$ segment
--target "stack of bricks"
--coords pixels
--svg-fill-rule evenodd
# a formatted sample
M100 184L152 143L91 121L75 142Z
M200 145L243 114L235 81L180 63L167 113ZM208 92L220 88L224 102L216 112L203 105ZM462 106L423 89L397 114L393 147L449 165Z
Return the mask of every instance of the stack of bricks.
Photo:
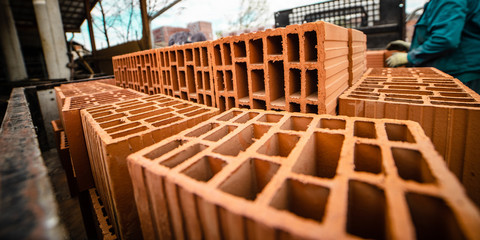
M78 95L65 98L61 112L61 117L67 138L70 145L70 152L71 164L75 179L78 191L84 191L94 186L94 184L92 176L81 122L80 111L82 109L120 101L124 101L129 99L141 97L146 95L131 89L124 89L114 86L114 90L98 92L86 95Z
M213 42L213 68L217 102L218 107L222 110L229 109L233 107L245 107L253 109L283 110L296 112L325 113L335 113L337 98L348 86L349 75L348 70L348 30L328 23L318 22L299 25L291 25L284 28L279 28L220 39Z
M133 53L121 56L113 57L112 61L114 73L116 81L116 85L121 87L134 89L134 90L151 95L161 93L162 86L160 80L161 78L161 74L158 63L157 50L153 49Z
M476 203L480 205L480 152L478 145L480 133L480 96L464 85L458 80L433 68L411 68L395 69L379 68L377 69L369 69L361 80L356 85L345 92L340 98L340 106L339 111L341 115L375 118L407 119L418 122L432 141L436 149L445 159L450 169L464 185L469 195Z
M180 46L175 46L168 48L158 49L158 53L161 73L162 77L162 93L179 98L202 104L209 106L215 106L215 97L213 83L213 77L211 73L212 68L210 64L210 51L211 46L210 42L201 42Z
M449 171L418 123L410 121L356 118L294 113L284 113L233 109L198 126L146 148L127 157L145 239L187 239L194 238L217 239L223 238L248 239L351 239L355 238L384 239L480 239L480 213L467 197L461 185Z
M210 118L219 113L217 109L159 94L155 95L87 109L81 110L82 123L96 187L109 215L112 219L117 235L122 239L138 239L141 235L139 222L134 200L131 180L127 168L126 157L130 154L182 131Z
M367 44L366 46L367 40L366 35L360 31L353 29L348 29L349 31L349 87L353 86L363 75L366 70L366 56Z

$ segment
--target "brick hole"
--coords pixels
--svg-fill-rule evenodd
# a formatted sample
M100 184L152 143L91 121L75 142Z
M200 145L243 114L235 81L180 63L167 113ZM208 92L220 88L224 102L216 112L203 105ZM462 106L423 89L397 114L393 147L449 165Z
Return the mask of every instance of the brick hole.
M174 117L168 118L164 120L157 122L153 123L152 126L157 127L158 127L170 124L178 121L179 121L184 119L178 116L176 116Z
M139 122L131 122L133 123L128 123L124 125L119 126L106 129L105 130L106 132L110 134L124 130L138 126L142 123Z
M431 101L432 104L446 106L453 106L464 107L468 107L479 108L480 106L480 104L476 104L462 103L443 102L437 101Z
M189 132L190 133L185 134L186 137L193 137L195 138L210 132L212 130L220 126L219 124L215 123L208 123L210 124L206 124Z
M469 94L465 93L455 93L443 92L438 93L442 96L447 97L472 97Z
M166 113L168 114L163 114L159 116L155 116L145 119L144 120L144 121L149 123L154 122L155 122L166 119L170 118L174 116L176 116L172 113Z
M206 182L212 178L228 164L224 160L210 156L204 156L199 160L194 163L189 167L182 171L182 173L194 179L199 181Z
M225 97L221 96L219 98L218 107L220 110L222 112L226 110L226 102Z
M106 209L103 207L101 208L102 214L105 218L107 215ZM103 206L103 204L99 204L102 206ZM107 224L109 222L108 220Z
M173 89L173 91L179 91L178 78L177 68L174 66L172 66L171 69L172 69L171 72L171 77Z
M232 71L228 70L226 70L225 73L225 83L227 91L233 91L233 76Z
M446 88L432 87L428 87L425 89L431 91L448 92L457 92L461 93L465 91L464 90L460 88Z
M326 119L322 118L319 123L317 127L318 128L323 128L335 130L338 129L345 129L346 125L346 121L342 119Z
M169 96L173 96L173 91L174 90L170 89L167 91L169 92Z
M121 113L117 113L119 114L115 114L108 116L96 119L94 119L98 122L96 123L102 123L116 119L121 118L125 116L125 114Z
M304 41L304 45L305 61L310 62L316 62L318 58L317 43L317 35L316 31L311 31L303 33L305 38Z
M159 109L155 106L149 106L140 108L140 106L137 106L135 110L132 110L128 112L133 115L146 112L149 111L155 110Z
M263 154L270 156L273 156L288 157L288 156L296 145L297 142L299 141L300 137L296 135L287 134L283 133L276 133L261 146L257 151L258 153Z
M212 133L203 139L210 141L216 142L228 135L230 133L234 131L237 127L235 126L224 126Z
M333 178L335 177L341 150L345 136L344 135L319 132L315 132L310 138L299 156L303 156L294 164L293 170L294 172L324 178Z
M212 97L208 95L207 94L205 100L206 98L206 105L209 106L213 106L212 103Z
M299 69L289 69L289 78L288 76L289 82L289 93L290 97L299 98L301 97L301 70Z
M162 52L159 54L160 62L161 67L165 67L166 66L165 59L165 54L166 53Z
M171 107L178 109L182 109L187 108L193 106L189 103L187 103L178 101L176 102L181 104L175 104Z
M211 90L210 81L210 74L208 72L204 72L203 75L205 76L203 77L205 89L206 90L208 91Z
M197 109L199 110L195 110L191 112L185 114L186 117L191 117L201 114L209 112L211 110L205 109Z
M225 155L232 156L237 156L241 152L246 151L253 143L264 135L270 128L270 126L266 126L262 125L252 124L246 128L236 135L231 138L226 142L214 149L213 152Z
M193 62L193 53L192 49L186 49L185 52L186 61L189 62Z
M182 151L167 159L159 163L159 164L169 168L173 168L187 160L199 153L208 147L208 146L201 144L198 143L183 149Z
M199 109L201 107L189 105L188 107L182 109L177 111L177 113L183 114L189 112Z
M234 121L236 123L241 123L243 124L259 115L259 113L254 112L251 112L247 113L243 115Z
M252 64L259 63L263 63L263 44L262 39L258 39L254 40L250 40L249 43L249 47L250 63Z
M186 80L185 71L180 70L178 73L179 73L179 79L180 87L182 88L186 88L187 84L186 86Z
M149 127L143 126L136 128L121 132L117 133L111 135L111 138L114 139L130 135L141 132L149 129L147 128Z
M209 63L208 51L207 47L203 47L201 48L202 58L201 56L202 60L202 65L205 67L210 66Z
M110 115L111 113L112 115L112 111L110 110L108 110L108 111L96 113L95 114L91 113L89 114L92 114L92 118L94 118L94 119Z
M274 105L280 105L283 101L283 106L285 103L285 93L284 70L284 66L283 61L277 61L275 62L269 62L268 65L268 74L270 86L269 85L270 91L270 98L272 102L278 102ZM281 101L277 101L275 100L279 100Z
M368 173L378 174L382 172L382 156L380 146L374 145L357 143L355 144L354 157L355 171L370 172Z
M359 95L370 96L380 96L380 94L378 93L367 92L359 91L352 91L351 93L355 95Z
M180 98L184 100L189 100L188 97L188 93L183 91L182 90Z
M285 130L304 131L306 131L308 128L310 123L312 122L313 118L307 117L301 117L291 116L280 128L280 129Z
M399 175L402 179L415 181L419 183L434 183L435 179L432 174L429 167L422 154L416 150L407 149L399 148L392 148L392 155Z
M457 221L453 212L444 200L436 197L410 192L405 195L409 209L412 221L415 228L416 238L419 239L466 239Z
M224 43L223 46L223 56L225 61L225 65L232 65L232 59L231 48L229 43Z
M446 101L459 102L463 102L467 103L471 102L475 102L476 100L472 98L460 98L444 97L430 97L431 100L442 101Z
M409 95L393 94L385 94L386 97L393 98L397 98L414 99L420 99L421 101L422 97L420 96Z
M239 107L245 109L251 109L249 105L247 105L239 104Z
M308 104L306 104L306 112L309 113L313 113L318 114L318 105Z
M306 73L306 92L305 96L309 99L311 100L318 101L318 71L316 70L307 70Z
M227 100L227 108L230 109L236 107L235 100L235 98L233 97L228 97Z
M177 50L177 58L178 62L177 63L179 67L181 67L185 66L185 64L184 51L182 50Z
M298 34L288 34L287 37L287 51L288 61L291 62L299 62L300 60L300 56L299 39Z
M284 115L270 114L266 114L264 115L257 120L261 122L275 123L279 122L283 116Z
M203 75L201 71L197 71L196 74L196 79L195 79L197 84L196 86L199 90L203 90L203 81L202 77Z
M282 36L271 36L267 37L267 54L272 55L282 55L283 51L282 40Z
M201 104L205 104L204 95L199 93L198 98L199 96L199 103Z
M421 100L411 100L400 98L385 98L385 101L399 102L404 103L410 103L421 104L424 102Z
M248 160L244 163L231 174L219 187L219 189L225 192L233 195L239 197L243 198L247 200L254 201L257 197L262 191L276 173L280 165L275 163L255 158Z
M434 84L435 87L439 87L454 88L458 88L458 85L456 84Z
M214 48L214 53L213 51L215 61L215 65L221 66L222 65L223 65L221 57L221 52L220 45L215 45Z
M248 82L247 71L247 67L246 63L235 63L235 72L237 91L237 95L239 99L249 96L248 91Z
M159 106L164 107L173 106L178 104L182 102L178 100L173 100L173 101L161 104L159 104Z
M251 71L252 83L252 90L254 94L259 95L265 95L265 80L264 71L260 69L261 70L253 70Z
M290 107L289 111L292 112L299 112L301 111L301 107L300 104L291 102L290 104L289 102L289 109Z
M354 126L354 136L364 138L369 138L373 139L377 138L376 132L375 125L373 122L357 121L355 121Z
M346 97L352 98L365 99L377 100L379 99L378 97L370 96L363 96L354 94L350 94Z
M239 58L246 57L246 45L244 41L240 41L238 42L234 42L234 53L235 57Z
M188 92L191 93L196 93L195 78L194 67L192 66L187 66L186 71L186 80L188 84Z
M125 122L125 121L121 119L118 119L111 121L100 124L100 127L104 129L107 128L108 128L122 124L126 123Z
M245 113L241 111L229 111L229 112L224 114L216 119L219 121L228 121L233 118L239 115Z
M415 140L413 136L407 126L408 125L400 124L386 123L385 125L385 129L387 133L387 136L390 141L400 141L404 142L415 143Z
M385 232L387 215L386 210L386 203L384 191L376 186L366 183L354 180L349 180L348 201L347 228L348 233L364 238L373 239L386 239L386 230Z
M330 191L329 189L325 187L307 183L292 179L287 179L273 198L269 205L279 210L285 210L300 217L314 220L318 222L322 222L325 214L325 209L327 204Z
M375 89L367 88L360 88L362 87L355 89L358 91L369 92L373 92L374 90Z
M421 88L417 86L388 86L388 89L395 89L410 90L418 90Z

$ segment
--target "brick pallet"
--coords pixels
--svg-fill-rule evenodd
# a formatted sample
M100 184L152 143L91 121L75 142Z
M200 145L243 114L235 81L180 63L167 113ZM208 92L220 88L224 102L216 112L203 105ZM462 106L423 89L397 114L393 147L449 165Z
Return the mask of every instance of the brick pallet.
M65 98L61 114L66 135L70 144L70 151L71 163L75 177L78 191L84 191L94 186L88 155L81 123L80 112L81 109L120 101L124 101L129 99L141 97L146 95L130 89L124 89L113 86L116 90L106 91L85 95L78 95Z
M141 235L131 182L126 163L126 157L130 154L182 131L206 120L219 113L217 109L162 95L151 96L93 108L85 109L81 111L84 132L96 187L111 218L117 234L121 239L138 239Z
M145 239L185 239L193 238L218 239L222 238L249 239L346 239L361 238L414 239L463 238L480 239L480 216L477 210L424 133L419 124L409 121L356 118L294 113L284 113L233 109L181 133L128 156L128 162Z
M407 119L418 122L432 141L436 149L445 159L450 169L464 185L469 195L480 206L480 165L478 161L480 157L480 150L478 143L480 132L480 96L465 86L458 80L433 68L406 68L402 69L374 68L368 70L360 82L340 96L340 106L339 111L341 115L375 118Z
M360 80L366 70L366 58L367 44L366 46L367 40L366 36L363 32L353 29L348 29L349 33L349 56L348 54L349 60L349 87L353 86L358 80Z
M162 85L163 89L162 93L179 98L202 104L209 106L215 106L215 99L213 79L210 55L211 49L211 41L189 44L182 46L175 46L167 48L158 49L159 60L162 77Z

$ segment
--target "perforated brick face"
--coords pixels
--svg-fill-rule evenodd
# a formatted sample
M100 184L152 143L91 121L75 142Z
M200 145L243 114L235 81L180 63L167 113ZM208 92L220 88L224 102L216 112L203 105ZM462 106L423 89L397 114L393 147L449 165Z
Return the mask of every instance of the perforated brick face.
M103 91L87 95L73 95L65 98L61 114L66 135L70 144L70 148L71 166L73 169L67 171L74 171L75 179L78 191L84 191L94 186L88 155L81 123L80 110L85 108L104 105L109 103L120 102L132 99L146 96L147 95L130 89L123 89L113 86L116 90L107 91Z
M115 231L121 239L137 239L141 234L133 194L131 182L126 164L126 157L130 154L207 120L218 113L217 109L163 95L155 95L81 110L82 122L89 156L96 187L106 207L108 213L114 222Z
M386 239L443 238L479 238L480 215L474 205L466 196L461 185L448 170L443 160L417 123L409 121L340 117L321 115L233 109L192 128L128 156L129 171L132 177L137 205L145 238L160 239L204 238L209 239L229 238L244 239L323 238L327 239L364 238Z
M480 130L477 126L480 120L480 96L465 86L458 80L434 68L403 68L398 69L380 68L368 69L361 81L341 95L339 102L340 106L339 111L341 115L376 118L408 119L420 123L426 134L432 141L436 149L445 159L450 169L464 185L469 195L476 203L480 205L480 165L478 161L480 157L480 149L478 145Z

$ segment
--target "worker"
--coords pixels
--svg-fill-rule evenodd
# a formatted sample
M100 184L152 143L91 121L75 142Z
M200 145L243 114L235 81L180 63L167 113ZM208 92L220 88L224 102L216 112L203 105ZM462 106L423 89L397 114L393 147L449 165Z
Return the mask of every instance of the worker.
M432 0L425 4L423 14L418 21L415 27L414 35L411 44L404 41L399 40L392 42L387 45L387 50L408 50L408 52L400 52L394 54L386 60L388 66L393 67L404 65L416 67L434 67L447 73L457 78L473 90L480 94L480 0Z

